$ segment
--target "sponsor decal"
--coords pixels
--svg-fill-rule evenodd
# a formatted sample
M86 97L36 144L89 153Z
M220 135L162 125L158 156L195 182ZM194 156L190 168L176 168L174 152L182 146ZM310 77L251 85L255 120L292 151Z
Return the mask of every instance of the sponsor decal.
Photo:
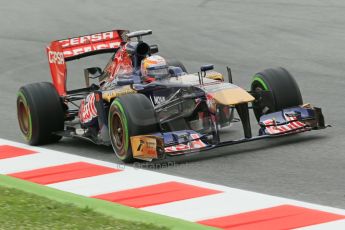
M92 45L80 46L73 48L67 48L63 53L65 57L69 57L81 54L88 52L105 49L109 49L116 48L120 46L120 42L103 42L100 44Z
M284 114L286 121L290 122L289 123L284 125L277 125L274 119L269 119L264 121L263 123L264 123L266 127L265 129L266 133L271 134L280 134L293 131L295 130L299 130L304 131L304 129L303 128L307 125L303 123L299 121L298 121L297 117L293 116L288 116Z
M66 39L58 41L63 49L63 54L65 58L71 57L85 53L98 50L118 48L121 43L121 39L116 31L111 31L107 32L99 33L96 34L88 35Z
M206 100L207 98L206 102L210 112L213 113L217 112L216 111L216 106L217 104L215 100L211 94L206 94Z
M156 158L157 156L156 144L156 140L155 138L145 137L141 137L139 141L138 143L137 141L137 146L135 150L135 156L142 156Z
M102 94L102 98L107 101L110 102L111 99L117 97L122 96L120 95L131 94L136 93L135 89L134 91L130 86L126 86L119 89L115 89L110 91L103 92Z
M155 96L153 97L154 103L154 104L158 104L162 103L166 101L165 97L161 96Z
M150 160L158 158L158 149L163 149L163 139L150 135L145 135L143 136L133 136L129 139L131 139L131 144L133 153L133 157L136 158L146 160Z
M108 31L110 32L106 32L89 35L78 37L62 40L58 41L60 42L62 47L64 48L74 46L80 46L78 45L93 43L102 41L111 40L118 36L118 33L113 31Z
M197 138L200 138L199 134L190 134L191 138L196 139L187 144L179 144L174 146L170 146L165 148L165 152L170 152L183 151L197 149L203 148L207 146L206 144L199 139Z
M49 63L60 64L64 64L64 54L62 52L50 51L48 53L48 57Z
M81 122L82 123L86 123L90 122L93 118L97 117L97 111L95 105L95 94L93 93L89 95L80 103L79 118Z
M105 68L104 72L108 73L110 75L109 76L106 81L109 82L113 81L114 79L120 75L129 75L133 74L134 69L133 68L132 61L130 57L126 51L126 45L116 52L114 59L109 62Z

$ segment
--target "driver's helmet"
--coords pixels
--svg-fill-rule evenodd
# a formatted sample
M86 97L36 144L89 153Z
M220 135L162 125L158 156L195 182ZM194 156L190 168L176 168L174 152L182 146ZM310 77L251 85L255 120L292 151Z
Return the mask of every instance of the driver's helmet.
M165 78L169 76L168 67L166 60L162 57L158 55L152 55L142 60L141 65L141 74L143 78L143 81L147 82L151 82L156 80L160 80Z

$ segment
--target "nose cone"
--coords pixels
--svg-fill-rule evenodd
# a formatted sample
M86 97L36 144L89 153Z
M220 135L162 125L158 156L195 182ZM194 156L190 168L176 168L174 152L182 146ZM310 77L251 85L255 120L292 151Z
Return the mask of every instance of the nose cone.
M252 102L255 98L246 91L239 87L235 87L237 88L232 88L222 89L218 91L210 93L210 94L218 104L227 105L234 105L244 103Z

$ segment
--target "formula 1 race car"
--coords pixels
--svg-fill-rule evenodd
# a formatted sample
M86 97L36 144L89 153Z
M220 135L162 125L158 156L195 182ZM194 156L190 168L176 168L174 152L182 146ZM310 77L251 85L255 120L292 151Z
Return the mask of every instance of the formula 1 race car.
M106 32L54 41L47 48L47 52L53 83L44 82L25 85L19 89L17 100L17 112L20 129L30 145L39 145L58 141L63 137L69 137L85 139L100 145L112 145L117 158L125 162L132 162L136 159L146 160L163 159L167 156L177 156L250 141L325 128L325 122L320 108L303 103L298 85L289 72L283 68L273 68L264 70L254 75L249 92L232 83L231 69L227 66L227 81L221 73L214 71L214 65L203 65L198 73L188 73L184 65L178 61L167 61L158 55L158 45L148 45L141 37L151 34L150 30L131 32L123 30L115 30ZM93 67L84 70L86 87L72 90L66 90L66 79L67 75L66 62L101 53L114 53L105 68ZM242 122L244 137L225 141L221 141L219 130L236 122ZM258 123L258 135L253 136L250 122L249 109L253 110ZM234 117L237 112L238 118Z

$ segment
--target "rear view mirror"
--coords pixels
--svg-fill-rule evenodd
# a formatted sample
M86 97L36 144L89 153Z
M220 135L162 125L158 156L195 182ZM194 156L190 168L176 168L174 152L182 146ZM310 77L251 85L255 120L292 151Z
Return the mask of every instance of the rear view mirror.
M201 66L201 71L203 72L207 71L212 70L214 69L214 65L212 64L209 64Z
M182 75L185 74L181 68L179 67L170 66L168 70L171 77L177 77Z
M89 87L90 83L90 78L92 79L99 78L102 74L103 72L101 68L99 67L90 67L92 68L88 68L84 69L84 75L85 79L86 87Z

